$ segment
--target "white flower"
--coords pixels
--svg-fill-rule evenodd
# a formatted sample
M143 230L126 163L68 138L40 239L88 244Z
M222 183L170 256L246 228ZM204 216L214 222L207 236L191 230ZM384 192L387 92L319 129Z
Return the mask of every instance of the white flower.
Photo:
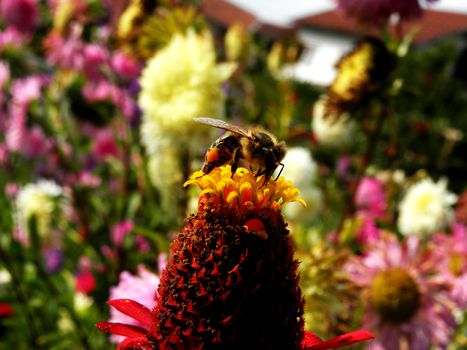
M426 178L412 185L407 191L399 206L399 210L398 227L401 233L406 235L415 234L428 234L444 228L452 217L453 213L451 207L457 201L457 196L447 190L447 181L443 178L436 183L430 178Z
M19 228L24 232L28 232L28 221L34 216L36 218L38 233L42 235L46 233L50 223L53 212L57 207L59 198L64 195L63 189L54 182L47 180L40 180L36 183L30 183L23 187L19 192L16 199L17 219Z
M178 34L174 36L167 46L157 52L155 56L148 61L140 79L141 91L139 98L139 105L143 111L142 136L143 142L150 154L155 154L158 150L158 140L162 135L171 139L173 147L174 142L196 144L198 138L206 134L207 129L195 123L191 118L201 116L220 117L223 113L224 95L220 86L233 72L236 66L232 63L217 64L212 36L207 33L200 35L192 31L183 36Z
M316 137L319 143L325 146L339 146L347 144L351 141L354 133L355 125L347 113L341 116L325 116L325 97L321 97L316 103L314 107L312 122L312 130Z
M291 220L299 220L303 218L315 216L321 200L321 191L312 183L316 180L317 172L317 165L313 159L309 149L302 147L295 147L289 149L283 161L284 167L282 174L285 178L293 183L295 187L300 190L300 196L307 204L306 208L299 203L291 203L284 207L284 213L287 218Z

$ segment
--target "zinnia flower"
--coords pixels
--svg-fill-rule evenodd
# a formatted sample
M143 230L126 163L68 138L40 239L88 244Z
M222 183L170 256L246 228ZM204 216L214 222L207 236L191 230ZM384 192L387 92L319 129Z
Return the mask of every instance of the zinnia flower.
M430 178L426 178L414 184L409 188L399 205L399 210L398 227L401 233L406 235L415 234L429 234L444 229L447 224L453 217L453 211L451 206L456 203L457 196L447 190L447 181L443 178L436 183Z
M356 256L344 266L350 278L362 291L362 300L366 301L363 326L376 333L375 340L370 347L375 350L398 350L403 349L428 350L432 346L444 349L450 341L455 329L455 324L452 314L452 302L447 291L446 285L437 277L437 267L439 260L430 249L423 249L419 237L411 236L401 243L397 240L396 236L388 234L369 247L363 256Z
M362 24L378 26L387 24L391 15L396 14L398 15L400 20L409 20L417 18L422 15L421 0L334 0L337 2L338 8L341 11L347 16ZM423 0L424 3L429 2L434 2L437 0Z
M139 105L143 113L142 134L143 142L150 154L157 154L159 150L159 138L164 136L183 144L195 143L198 138L206 133L206 128L196 126L192 118L198 116L222 116L224 96L220 86L232 73L235 67L233 63L216 64L215 51L211 36L207 33L200 35L191 31L184 36L176 34L168 45L162 49L152 58L148 61L140 79L141 91L139 98Z
M242 167L232 176L229 166L223 166L206 175L197 171L186 184L196 184L202 189L198 204L198 213L188 217L184 228L172 244L170 260L162 275L155 308L151 311L137 302L129 300L115 300L109 302L112 306L143 323L144 328L112 323L97 323L100 330L129 337L119 345L119 349L178 349L183 350L202 349L323 349L334 348L372 337L368 332L363 331L347 334L325 342L310 333L305 335L303 328L303 303L296 271L298 263L293 257L293 247L280 210L281 206L289 202L298 201L298 190L282 178L264 183L264 176L257 177Z

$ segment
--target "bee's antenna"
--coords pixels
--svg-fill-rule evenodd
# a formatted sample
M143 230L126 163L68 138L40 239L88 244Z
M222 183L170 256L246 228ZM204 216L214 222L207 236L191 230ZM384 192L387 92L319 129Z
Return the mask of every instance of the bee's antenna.
M279 178L284 168L284 164L283 163L279 163L279 164L281 167L281 168L278 175L276 176L275 181Z

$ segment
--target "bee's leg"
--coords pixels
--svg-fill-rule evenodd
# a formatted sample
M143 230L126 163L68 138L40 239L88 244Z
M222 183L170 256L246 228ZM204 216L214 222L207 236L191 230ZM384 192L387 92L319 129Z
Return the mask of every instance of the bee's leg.
M234 151L232 163L231 168L231 178L233 178L233 176L235 173L238 167L240 160L241 153L239 148L236 148Z
M275 179L275 181L279 178L284 168L284 164L283 163L279 163L279 164L281 167L281 168L278 174Z

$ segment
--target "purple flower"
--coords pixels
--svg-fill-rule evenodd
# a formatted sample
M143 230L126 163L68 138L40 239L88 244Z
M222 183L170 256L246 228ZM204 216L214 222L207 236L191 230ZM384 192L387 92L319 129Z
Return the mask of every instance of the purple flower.
M111 229L111 239L116 246L121 246L123 242L126 235L132 231L133 227L133 221L131 220L125 220L114 225Z
M46 250L43 257L45 266L48 271L53 273L61 270L64 264L64 255L62 251L62 250L56 248L53 248Z
M6 24L23 33L31 33L38 23L38 15L39 13L37 5L37 0L2 0L0 3L0 14L3 18Z
M391 15L396 14L399 16L400 20L411 20L420 17L422 14L422 9L419 0L335 0L337 3L338 9L346 15L360 23L372 26L378 26L387 24ZM429 2L434 2L437 0L426 0Z
M358 214L371 219L384 218L387 207L386 202L386 195L384 189L384 185L380 181L375 178L371 177L364 177L360 182L356 192L355 199L355 204L358 210Z
M139 303L145 306L149 309L153 309L156 303L154 291L158 288L160 280L158 276L145 268L141 264L138 268L138 275L134 275L126 271L124 271L120 274L119 283L118 285L110 289L110 293L109 300L118 299L127 299L138 300ZM143 326L143 324L128 316L112 308L110 312L109 322L115 322L139 326ZM113 335L109 338L113 343L118 343L126 337Z

